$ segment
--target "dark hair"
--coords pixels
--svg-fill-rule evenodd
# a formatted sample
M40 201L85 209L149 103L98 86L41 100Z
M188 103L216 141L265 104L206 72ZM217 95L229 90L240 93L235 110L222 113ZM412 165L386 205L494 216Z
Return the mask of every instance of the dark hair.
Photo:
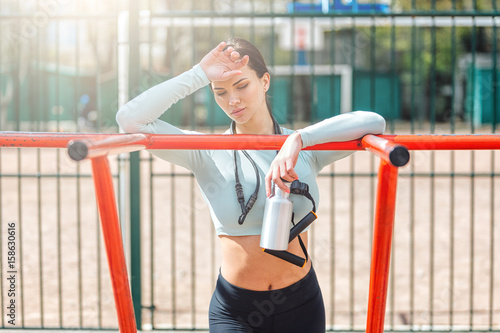
M256 72L258 79L262 78L265 73L269 73L267 66L263 57L260 51L253 44L246 40L242 38L233 37L226 41L226 45L224 49L231 47L240 54L241 58L242 57L248 54L249 58L248 66ZM273 116L271 106L268 96L266 92L266 105L273 121L276 122Z

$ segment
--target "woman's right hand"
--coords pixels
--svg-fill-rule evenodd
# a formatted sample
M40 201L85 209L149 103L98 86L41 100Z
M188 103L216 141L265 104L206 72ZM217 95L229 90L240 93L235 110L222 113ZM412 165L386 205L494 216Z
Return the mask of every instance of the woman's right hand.
M248 63L249 59L248 55L246 55L240 59L240 54L231 47L228 47L225 51L226 42L221 42L217 47L204 56L200 63L201 67L210 81L224 81L242 73L240 69Z

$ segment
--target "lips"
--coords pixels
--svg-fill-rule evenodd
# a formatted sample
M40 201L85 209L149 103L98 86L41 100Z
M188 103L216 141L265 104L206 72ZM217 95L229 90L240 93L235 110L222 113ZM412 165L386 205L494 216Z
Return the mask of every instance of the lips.
M231 114L234 116L239 116L244 112L246 108L237 108L239 109L235 109L231 111Z

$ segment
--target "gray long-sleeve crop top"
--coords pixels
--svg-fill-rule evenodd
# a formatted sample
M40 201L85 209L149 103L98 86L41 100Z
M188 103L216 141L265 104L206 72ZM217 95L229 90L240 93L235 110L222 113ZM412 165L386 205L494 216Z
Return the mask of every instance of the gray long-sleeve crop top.
M204 198L208 205L217 234L234 236L251 235L260 235L266 195L264 186L260 187L258 198L242 226L237 223L241 212L235 191L235 178L233 152L226 150L151 150L150 152L162 159L189 169L195 176ZM128 133L174 134L203 134L199 132L182 130L158 118L176 102L210 83L201 67L198 65L176 77L156 85L130 101L118 111L116 118L122 130ZM373 112L357 111L336 116L299 130L304 147L327 142L355 140L367 134L382 134L385 128L385 120L379 115ZM319 205L319 194L316 178L323 167L352 153L348 151L320 151L302 150L299 155L295 170L301 181L308 184L310 192ZM239 179L243 186L245 198L249 198L255 189L256 181L255 172L250 162L242 153L238 152ZM248 153L257 165L262 184L271 163L276 155L276 151L250 150ZM309 200L301 196L290 195L297 222L312 209ZM285 136L294 132L290 129L282 128L282 132ZM224 134L230 134L229 130Z

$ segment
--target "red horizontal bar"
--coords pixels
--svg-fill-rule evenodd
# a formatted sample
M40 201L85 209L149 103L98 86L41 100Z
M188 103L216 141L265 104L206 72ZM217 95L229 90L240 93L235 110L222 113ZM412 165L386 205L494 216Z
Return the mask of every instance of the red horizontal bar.
M279 149L288 136L280 135L223 135L148 135L151 141L147 149L218 149L225 150L229 149L264 150L274 150ZM478 134L476 135L377 135L377 136L388 140L406 147L410 150L463 150L500 149L500 134ZM306 150L364 150L361 139L349 141L339 142L330 142L304 148Z
M144 141L141 140L140 144L145 145L144 149L196 149L203 150L207 149L216 150L229 150L233 149L258 150L274 150L279 149L287 138L285 135L278 136L274 135L228 135L218 134L196 135L140 134L144 137ZM0 147L56 148L66 148L70 141L91 140L91 141L104 140L112 138L135 136L138 134L106 134L84 133L29 132L2 132L0 135ZM327 143L305 148L313 150L362 150L359 139L351 141Z
M227 150L235 149L238 150L276 150L280 149L287 137L286 135L155 135L151 137L151 143L148 149L198 149L202 150L206 149ZM359 140L354 140L350 141L326 143L303 148L307 150L363 150Z
M267 135L224 135L220 134L200 135L173 135L143 134L147 139L146 149L218 149L222 150L233 149L260 150L275 150L280 148L287 136ZM451 135L382 135L378 136L405 146L410 150L465 150L500 149L500 135L496 134ZM127 136L131 134L66 133L46 132L0 132L0 147L62 148L66 148L70 140L100 140L112 137ZM304 150L363 150L361 139L342 142L333 142L307 147Z
M446 135L441 135L433 134L431 135L381 135L379 136L394 142L405 146L410 150L496 150L500 149L500 134L481 134L459 135L450 134Z
M66 148L68 144L71 140L82 140L86 139L99 140L109 137L110 134L84 133L72 133L50 132L0 132L0 147L15 147L38 148ZM122 135L120 134L112 134L113 135Z

